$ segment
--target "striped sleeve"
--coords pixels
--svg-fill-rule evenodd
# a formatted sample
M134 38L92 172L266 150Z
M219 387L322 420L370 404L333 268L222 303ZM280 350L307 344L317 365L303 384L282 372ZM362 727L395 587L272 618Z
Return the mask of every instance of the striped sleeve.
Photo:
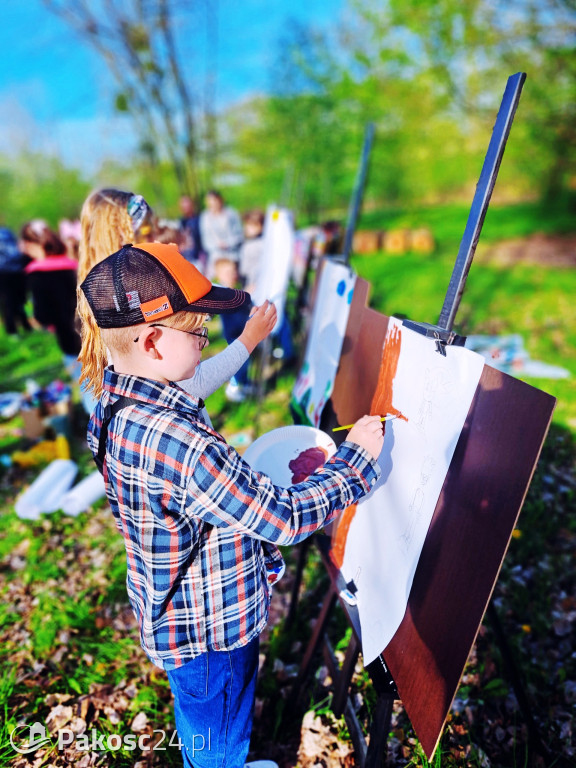
M297 543L331 520L338 513L369 492L379 476L379 467L365 451L353 443L344 442L333 457L320 469L303 482L285 489L275 486L267 475L255 471L226 443L215 441L207 443L188 475L188 511L214 526L229 526L235 530L275 544L283 545Z

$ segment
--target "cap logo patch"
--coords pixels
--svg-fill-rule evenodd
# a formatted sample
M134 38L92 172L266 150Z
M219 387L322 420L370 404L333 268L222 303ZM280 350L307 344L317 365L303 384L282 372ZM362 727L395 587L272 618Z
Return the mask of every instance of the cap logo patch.
M174 313L170 302L168 296L164 295L162 296L147 302L140 304L140 308L143 314L145 321L147 322L171 315Z
M140 300L138 291L130 291L125 294L128 301L129 309L137 309L140 305Z

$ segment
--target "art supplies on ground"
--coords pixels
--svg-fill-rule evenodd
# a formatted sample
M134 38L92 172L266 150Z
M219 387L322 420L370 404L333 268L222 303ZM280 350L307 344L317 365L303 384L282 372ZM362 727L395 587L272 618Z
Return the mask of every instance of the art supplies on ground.
M33 441L44 436L50 427L57 434L69 435L70 429L71 397L71 387L60 380L55 380L43 388L31 379L26 382L26 389L20 400L20 412L23 423L24 436Z
M4 419L11 419L17 414L20 409L24 395L19 392L5 392L0 394L0 417Z
M522 336L518 334L502 335L471 335L466 337L466 348L476 352L484 357L489 365L505 373L516 376L525 377L558 379L570 377L570 372L562 367L535 360L531 360L529 354L525 348Z
M77 473L77 466L75 462L69 459L55 459L46 467L29 487L20 495L15 504L15 510L18 516L23 519L37 519L41 514L53 512L61 508L61 502L64 495L70 488Z
M105 495L105 485L104 480L100 472L96 470L64 494L60 502L60 507L65 514L72 516L76 516L87 509L93 504Z
M12 453L11 458L11 463L17 464L23 467L30 467L57 459L70 459L70 450L68 441L65 435L57 435L54 440L43 440L37 443L29 449L25 451L17 450Z

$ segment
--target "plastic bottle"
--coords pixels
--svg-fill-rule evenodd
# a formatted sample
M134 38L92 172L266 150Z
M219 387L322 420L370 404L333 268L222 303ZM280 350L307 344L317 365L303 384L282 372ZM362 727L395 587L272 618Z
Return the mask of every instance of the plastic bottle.
M69 489L77 473L77 464L69 459L55 459L48 465L16 501L15 510L18 516L24 519L37 519L40 514L53 512L61 508L64 495Z
M105 487L104 480L99 471L95 471L76 485L65 494L61 502L61 507L64 512L71 516L76 516L85 510L99 499L105 495Z

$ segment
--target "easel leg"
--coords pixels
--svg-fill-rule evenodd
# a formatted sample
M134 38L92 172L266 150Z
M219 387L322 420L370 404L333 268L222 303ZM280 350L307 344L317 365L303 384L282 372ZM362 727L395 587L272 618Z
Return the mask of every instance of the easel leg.
M308 537L299 544L299 549L295 577L291 595L289 610L286 619L285 625L286 629L290 628L293 622L295 617L300 587L302 582L303 572L306 562L311 542L311 537Z
M311 638L302 662L299 678L303 681L308 674L313 659L319 649L325 633L328 621L335 605L336 595L331 586L324 600L319 617L314 627L313 634Z
M334 680L335 689L332 704L332 710L336 717L340 717L344 710L350 685L356 664L360 651L360 645L355 635L352 634L341 669L336 680Z
M394 698L385 692L378 695L374 714L370 728L370 739L366 756L365 764L365 768L381 768L385 763L387 752L387 742L390 729Z
M325 598L318 618L314 627L313 633L308 645L301 664L299 674L288 700L286 710L290 711L295 708L307 678L309 674L313 659L320 648L327 626L330 617L336 602L336 595L331 586Z

